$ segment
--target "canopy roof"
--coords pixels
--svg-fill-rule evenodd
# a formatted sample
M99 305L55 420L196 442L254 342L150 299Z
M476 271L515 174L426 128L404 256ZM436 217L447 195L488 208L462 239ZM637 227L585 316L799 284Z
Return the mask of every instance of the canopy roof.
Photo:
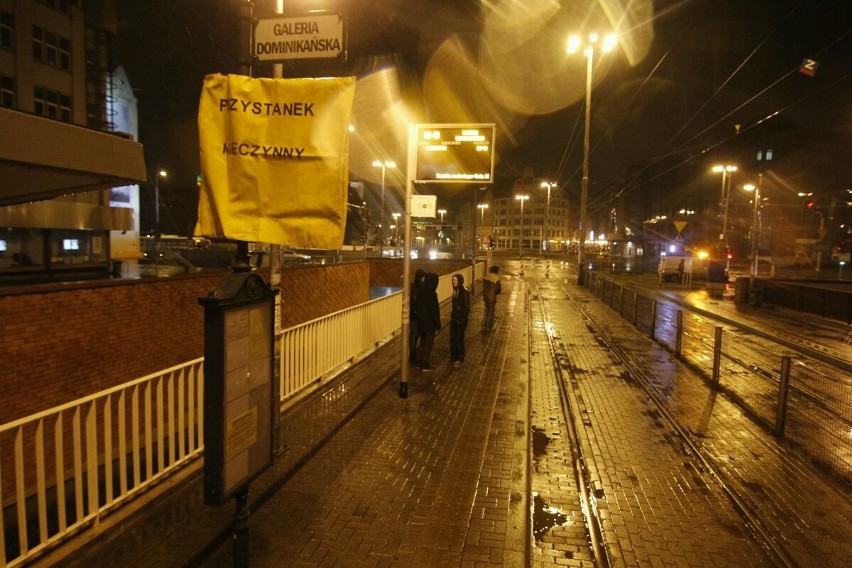
M107 133L0 107L0 206L4 206L52 198L61 195L141 183L147 180L142 145L120 134Z

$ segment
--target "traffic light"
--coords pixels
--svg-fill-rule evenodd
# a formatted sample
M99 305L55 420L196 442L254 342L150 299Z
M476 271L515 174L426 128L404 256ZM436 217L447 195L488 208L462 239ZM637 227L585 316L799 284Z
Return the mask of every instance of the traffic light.
M816 208L816 201L810 200L805 202L803 210L802 216L806 218L810 218L814 216Z
M202 186L202 177L199 173L196 177L196 187L200 189Z

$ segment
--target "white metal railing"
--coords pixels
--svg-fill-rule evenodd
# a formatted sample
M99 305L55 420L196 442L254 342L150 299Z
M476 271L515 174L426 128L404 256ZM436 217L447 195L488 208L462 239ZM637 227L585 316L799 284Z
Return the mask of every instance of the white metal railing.
M30 416L0 426L0 568L19 566L86 527L97 524L104 515L172 471L203 455L204 359L199 358ZM281 338L280 394L283 402L340 373L344 367L369 355L401 330L402 291L283 330ZM437 289L440 303L452 295L451 275L442 276ZM472 267L458 270L470 284ZM478 279L486 268L480 263L476 268Z
M402 313L402 290L390 295L283 330L281 340L280 395L283 401L304 392L309 387L318 385L323 380L337 375L341 368L365 357L374 351L400 330ZM440 277L437 292L440 303L449 298L452 293L451 274ZM456 271L464 276L465 282L471 283L472 266ZM484 264L477 264L477 272L485 272Z
M85 525L97 524L101 515L167 473L199 455L203 447L203 358L194 360L31 416L0 426L0 448L4 457L13 456L11 465L0 462L0 501L4 504L0 521L0 566L16 566Z

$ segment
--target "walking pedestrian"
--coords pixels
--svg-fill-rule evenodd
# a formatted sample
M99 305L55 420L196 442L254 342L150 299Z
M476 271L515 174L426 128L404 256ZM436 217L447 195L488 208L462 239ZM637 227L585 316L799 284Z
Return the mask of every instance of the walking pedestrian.
M450 361L456 366L463 364L465 357L465 350L464 339L465 333L468 323L470 308L470 293L464 286L464 279L462 274L456 274L452 276L452 286L453 290L452 305L450 327Z
M497 299L497 295L501 293L501 286L498 266L494 265L489 268L487 275L483 279L483 298L485 305L485 314L483 324L483 331L489 331L494 329L494 318Z
M419 335L419 328L417 320L417 313L416 309L417 305L417 293L424 283L426 273L423 269L418 269L415 274L415 278L410 287L409 310L409 363L414 363L417 356L417 350Z
M423 371L432 371L434 367L430 366L430 358L436 332L441 328L440 309L436 290L439 282L439 276L434 273L426 273L422 287L418 288L417 297L416 312L419 335L419 342L415 364Z

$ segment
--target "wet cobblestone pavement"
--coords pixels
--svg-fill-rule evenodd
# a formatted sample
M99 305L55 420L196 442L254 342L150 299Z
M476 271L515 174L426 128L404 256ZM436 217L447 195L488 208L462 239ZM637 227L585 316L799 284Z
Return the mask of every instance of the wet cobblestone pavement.
M548 323L567 352L580 419L590 433L591 455L606 464L604 471L594 472L595 465L587 463L592 478L600 475L608 509L618 527L617 515L635 516L648 526L639 531L639 539L616 533L617 549L627 542L636 554L636 540L649 550L664 550L684 530L683 550L690 552L685 559L678 559L680 552L642 558L624 554L625 565L695 565L732 566L747 565L848 566L852 560L852 510L849 485L819 469L790 443L771 435L765 425L756 424L733 400L711 387L653 341L636 333L634 328L591 294L563 280L558 290L544 285L547 312L554 321ZM668 502L631 493L637 488L648 488L668 498ZM575 315L570 317L570 307L557 309L560 299L569 296L578 301ZM618 404L631 389L638 401L629 420L630 407ZM689 500L703 493L702 506L712 508L694 518L698 505ZM736 545L737 539L749 537L757 548L744 557L749 547ZM664 529L652 547L644 546L656 526ZM593 359L608 352L613 364L610 368ZM606 477L620 495L615 499L607 490ZM588 330L599 339L590 344ZM666 416L677 425L673 431ZM666 471L667 455L672 469ZM702 549L708 556L700 562ZM533 332L532 345L539 344Z
M555 267L547 278L542 264L510 262L501 263L505 287L498 304L496 332L481 332L482 301L476 296L467 336L467 360L461 368L449 365L447 331L437 336L431 373L411 371L408 399L399 399L396 340L348 371L325 390L288 410L280 423L285 449L272 468L251 484L251 566L596 566L603 555L610 566L847 566L852 564L852 491L799 455L794 446L772 436L737 406L576 283L575 273ZM204 507L199 474L188 471L159 496L119 516L98 535L88 535L77 551L47 558L39 565L150 567L192 566L221 567L234 565L230 528L234 507Z

